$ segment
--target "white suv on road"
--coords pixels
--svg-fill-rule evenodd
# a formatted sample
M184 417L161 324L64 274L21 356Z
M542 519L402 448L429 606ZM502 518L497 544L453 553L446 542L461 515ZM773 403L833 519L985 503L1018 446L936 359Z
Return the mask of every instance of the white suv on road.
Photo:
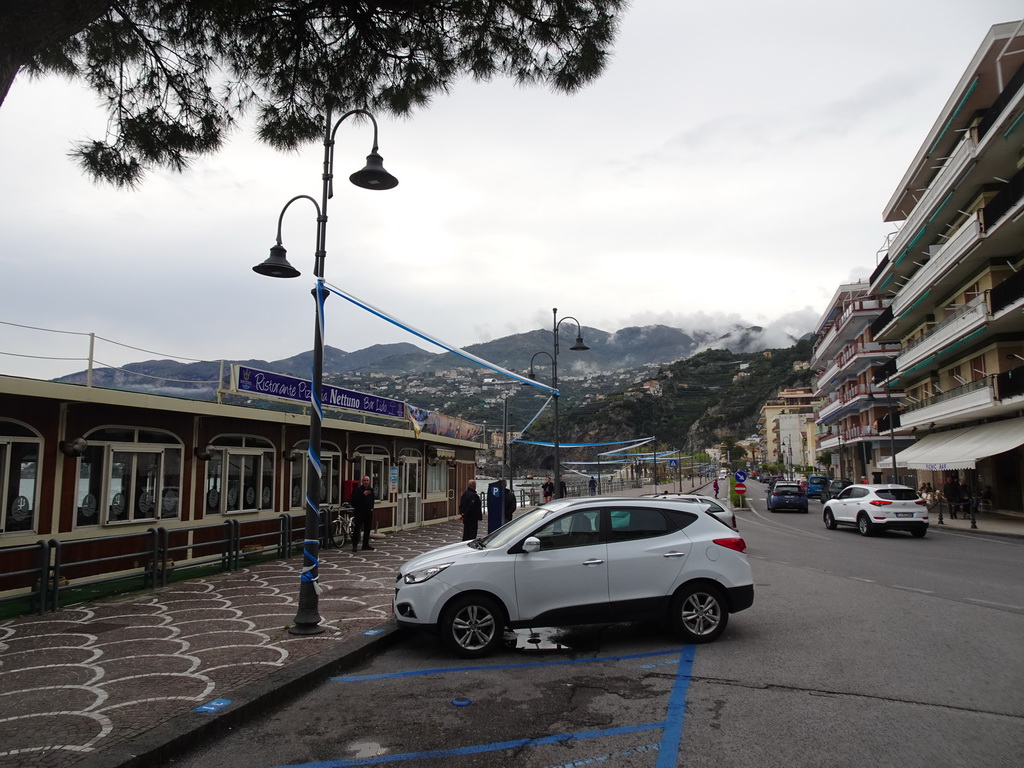
M898 530L909 531L914 537L922 537L926 535L929 523L929 515L926 503L914 488L893 484L872 484L868 485L850 485L825 503L823 510L823 520L827 529L834 530L840 525L856 526L864 537L883 530Z
M667 620L683 642L709 642L724 632L730 614L749 608L753 601L752 575L742 537L696 503L664 498L596 497L558 500L525 513L484 538L449 545L415 557L402 566L397 578L393 607L399 625L440 630L443 641L459 656L484 656L502 643L505 629L651 620Z

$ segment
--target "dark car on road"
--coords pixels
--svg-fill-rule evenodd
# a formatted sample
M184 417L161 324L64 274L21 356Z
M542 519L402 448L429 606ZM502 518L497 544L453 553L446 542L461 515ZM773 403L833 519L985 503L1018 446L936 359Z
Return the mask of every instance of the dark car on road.
M800 483L792 481L779 481L772 486L767 499L768 508L770 512L789 510L808 513L808 497L801 487Z
M811 498L821 498L822 493L830 483L831 479L824 475L808 475L807 480L806 494Z
M847 487L853 485L853 481L849 479L834 479L820 492L820 499L823 503L834 497L838 496L841 491Z

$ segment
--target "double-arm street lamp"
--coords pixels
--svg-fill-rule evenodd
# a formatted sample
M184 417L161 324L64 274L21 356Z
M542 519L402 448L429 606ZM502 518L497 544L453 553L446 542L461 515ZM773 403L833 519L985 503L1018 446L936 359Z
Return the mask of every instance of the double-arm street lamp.
M357 109L346 112L333 125L331 111L326 116L321 203L307 195L296 196L286 203L279 216L276 242L266 260L252 269L256 272L269 277L288 278L298 277L301 273L288 262L281 235L284 214L292 203L300 199L311 200L317 212L317 223L314 270L316 285L313 291L316 305L316 313L310 398L310 425L307 455L308 462L306 482L304 556L297 612L290 633L300 635L315 635L324 631L318 609L319 506L321 499L321 460L323 344L324 263L326 256L326 237L328 201L333 197L333 171L335 135L342 122L355 114L368 117L373 126L373 143L365 168L350 175L349 179L354 185L371 190L386 190L396 187L399 181L384 169L382 158L378 153L377 124L373 115L365 110Z
M557 374L557 360L559 352L559 337L558 333L561 323L567 320L572 320L577 326L577 334L575 342L569 349L573 351L585 351L591 349L583 342L581 326L576 318L568 316L559 320L557 314L557 308L553 308L553 352L550 356L543 352L535 353L531 359L529 378L536 379L533 369L533 361L538 354L545 354L551 359L554 418L553 452L554 456L554 498L561 498L561 475L559 451L559 398Z

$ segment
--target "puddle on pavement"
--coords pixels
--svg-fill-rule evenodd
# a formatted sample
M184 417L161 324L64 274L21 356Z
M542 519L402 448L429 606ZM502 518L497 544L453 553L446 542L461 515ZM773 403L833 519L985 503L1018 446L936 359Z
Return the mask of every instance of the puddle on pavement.
M589 635L585 632L575 628L561 628L546 627L540 628L511 630L505 632L505 645L508 650L531 651L579 651L591 648L598 644L596 637Z

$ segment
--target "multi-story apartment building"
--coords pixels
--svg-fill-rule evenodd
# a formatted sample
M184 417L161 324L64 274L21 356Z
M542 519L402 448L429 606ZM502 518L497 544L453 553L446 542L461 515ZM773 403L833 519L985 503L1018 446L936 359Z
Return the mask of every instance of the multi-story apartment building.
M780 464L789 467L815 464L813 417L814 410L812 390L805 388L787 388L779 391L776 397L766 402L762 407L759 428L762 433L764 454L762 458L763 462Z
M895 359L874 376L875 386L905 392L900 415L903 431L915 433L916 443L897 453L897 467L919 471L919 480L940 487L953 477L975 489L991 487L996 508L1021 509L1024 495L1024 305L1024 21L993 25L947 101L884 210L885 221L904 222L871 276L868 300L881 305L867 332L872 341L899 349ZM818 356L818 361L828 361L831 347Z
M871 296L867 280L840 285L816 327L817 342L812 353L811 366L818 373L813 384L814 396L819 399L816 423L819 454L828 455L831 472L836 476L859 480L865 477L874 482L892 479L878 468L882 458L908 445L908 437L898 433L899 421L898 415L902 391L874 383L876 375L898 355L901 345L876 341L870 327L889 307L889 300Z

